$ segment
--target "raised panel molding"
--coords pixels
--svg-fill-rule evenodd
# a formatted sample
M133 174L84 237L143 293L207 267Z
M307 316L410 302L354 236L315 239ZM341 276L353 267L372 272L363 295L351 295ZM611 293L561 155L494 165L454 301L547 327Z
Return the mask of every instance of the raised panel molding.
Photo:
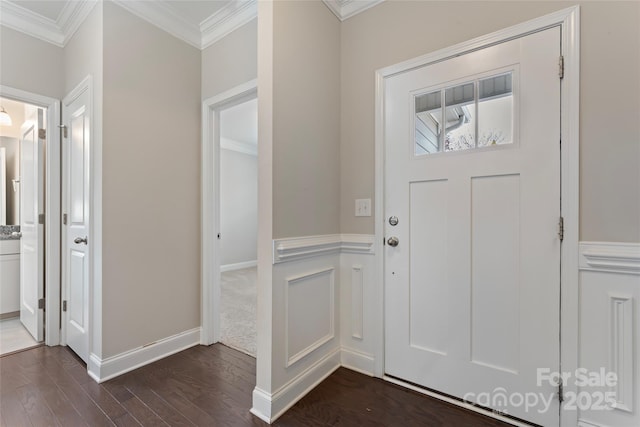
M273 264L333 253L341 252L367 254L374 254L374 235L346 234L332 234L328 235L311 236L281 239L277 239L273 241Z
M617 382L613 390L616 396L616 403L613 405L614 409L632 413L633 411L633 385L634 363L633 357L634 341L633 336L634 330L633 317L633 299L630 297L610 296L610 321L611 325L610 340L610 367L612 372L616 372L617 376Z
M351 308L352 322L351 326L352 332L352 337L356 339L362 340L363 336L363 325L364 321L363 316L364 279L363 266L358 264L352 266L351 275L352 276L351 283L351 290L352 294L351 303Z
M590 271L599 271L621 273L625 273L640 274L640 243L621 243L599 242L580 242L580 248L579 265L581 270Z
M285 291L285 337L286 357L285 366L289 367L302 359L335 337L335 268L326 269L313 271L287 279ZM292 294L292 287L301 286L306 282L306 286L313 285L320 286L328 290L327 302L329 306L323 307L319 306L322 300L317 296L310 295L311 290L307 288L308 294L295 299ZM302 335L308 334L309 320L312 320L315 327L320 326L319 320L326 321L328 328L320 331L321 335L315 337L311 336L306 337L309 344L301 348L298 342L294 342L296 328L304 328L306 332ZM308 319L306 315L300 316L291 315L301 308L307 315L312 316L311 307L304 308L304 304L312 304L316 310L321 309L321 313L314 313L319 317L315 319ZM316 293L325 289L315 289Z

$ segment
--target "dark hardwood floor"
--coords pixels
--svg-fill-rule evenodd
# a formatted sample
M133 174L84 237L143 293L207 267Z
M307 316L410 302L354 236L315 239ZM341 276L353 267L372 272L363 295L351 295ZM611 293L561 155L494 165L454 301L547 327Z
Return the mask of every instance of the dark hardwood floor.
M2 426L155 426L262 426L267 425L249 413L255 378L255 359L222 345L197 346L101 384L95 383L87 374L85 365L66 347L41 347L0 358L0 422ZM274 426L487 426L507 426L502 423L382 381L341 368L283 415Z

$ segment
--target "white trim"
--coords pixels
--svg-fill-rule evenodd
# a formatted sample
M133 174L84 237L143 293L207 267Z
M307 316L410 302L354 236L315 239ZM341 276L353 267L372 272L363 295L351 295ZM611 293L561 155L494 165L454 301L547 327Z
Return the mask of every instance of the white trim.
M518 421L518 420L500 415L484 408L462 401L421 388L393 377L384 376L383 379L388 382L392 383L428 396L468 410L477 413L481 414L493 419L498 420L517 427L531 427L533 424Z
M360 234L331 234L327 235L308 236L279 239L273 240L273 264L338 252L369 254L374 254L374 238L372 235Z
M632 274L640 275L640 243L623 243L601 242L580 242L579 251L579 262L580 270L587 271L597 271Z
M156 361L199 344L201 331L199 327L154 342L119 354L105 359L101 359L93 353L90 354L88 365L88 373L96 382L100 383Z
M314 364L296 376L290 381L271 394L257 387L253 390L253 406L250 412L262 420L268 423L272 423L297 402L334 372L340 367L340 356L341 350L337 348Z
M211 345L219 340L219 317L220 273L219 240L216 236L220 231L219 200L219 160L220 138L218 122L219 118L219 110L240 103L257 96L257 80L252 80L243 84L203 101L202 106L201 177L201 313L201 345Z
M98 0L78 0L76 1L68 1L58 17L57 24L64 36L63 45L66 45L84 21L89 16L95 5L99 3Z
M200 23L201 41L200 48L204 49L209 46L220 40L229 34L257 17L257 0L248 0L242 1L236 0L227 4L221 9Z
M50 19L14 3L13 2L3 1L1 7L0 20L0 24L4 25L15 30L60 47L64 47L89 14L98 1L94 0L75 0L66 2L56 21Z
M335 268L330 268L309 272L286 279L285 296L284 300L285 322L285 367L290 367L325 344L329 342L335 338L335 303ZM329 311L328 315L329 321L329 331L323 336L319 338L305 348L290 356L289 330L290 328L289 309L289 290L292 285L303 281L309 278L322 276L328 274L329 278Z
M325 4L340 21L343 21L360 13L383 2L385 0L322 0Z
M375 366L375 362L374 357L356 350L343 346L341 349L341 366L354 371L370 376L374 376Z
M253 156L257 156L258 152L257 145L249 143L237 141L232 139L221 137L220 140L220 148L229 150Z
M578 366L578 246L579 212L579 82L580 44L579 6L574 6L517 25L375 71L375 200L381 201L375 207L375 241L380 242L384 235L383 223L384 211L384 81L395 74L421 67L554 26L560 26L562 30L562 53L565 65L565 73L561 85L561 133L562 137L561 180L561 211L565 221L565 232L561 252L562 271L561 286L562 297L561 302L561 364L563 371L573 372ZM376 271L374 275L376 282L376 313L383 313L384 305L384 252L379 250L376 254ZM374 356L376 364L375 375L381 377L384 373L384 320L382 314L376 317L377 342ZM560 423L564 425L577 425L577 411L562 411ZM574 391L570 385L566 391Z
M159 1L143 1L113 0L114 3L131 13L151 24L195 47L200 49L201 45L201 35L199 29L194 26L178 14L169 6L163 2Z
M221 265L220 268L220 272L227 272L232 271L249 268L256 267L257 267L257 260L251 260L253 261L248 261L230 264Z
M591 422L580 420L577 424L578 427L610 427L603 424L598 424Z
M57 25L55 21L33 12L12 2L7 1L3 1L1 5L0 23L5 26L33 37L55 45L59 47L64 47L64 35L61 30Z
M45 345L52 346L60 344L60 298L61 294L60 277L60 204L61 187L60 178L61 169L60 158L60 134L58 127L60 116L60 100L0 85L0 96L27 103L47 108L46 124L47 128L46 177L45 224L45 263L44 267L46 300L45 305L45 320L46 324Z

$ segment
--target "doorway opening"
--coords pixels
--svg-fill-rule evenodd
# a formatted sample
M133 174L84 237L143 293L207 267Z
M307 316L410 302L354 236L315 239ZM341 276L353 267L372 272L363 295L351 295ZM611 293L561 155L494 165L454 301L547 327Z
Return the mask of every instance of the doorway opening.
M219 172L220 190L219 194L220 218L220 342L255 357L256 352L257 248L258 201L257 196L257 97L220 110L220 137L219 141L220 165Z
M203 102L202 193L202 321L201 344L207 345L219 342L255 357L257 345L256 318L257 294L258 154L257 143L257 87L255 79Z
M0 356L44 344L45 337L44 300L46 296L44 287L45 253L44 219L41 215L45 208L45 192L46 184L45 169L47 118L47 108L3 97L0 103L8 116L0 127Z

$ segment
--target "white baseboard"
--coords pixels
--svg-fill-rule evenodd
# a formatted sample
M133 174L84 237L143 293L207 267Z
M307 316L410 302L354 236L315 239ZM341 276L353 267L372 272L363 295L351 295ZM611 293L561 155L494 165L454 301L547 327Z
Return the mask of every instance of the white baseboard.
M253 406L250 412L267 423L272 423L285 412L336 370L340 367L340 359L341 349L337 348L313 365L298 375L271 395L257 387L253 390Z
M219 268L221 272L225 272L255 267L257 266L257 260L251 260L253 261L248 261L237 263L223 265Z
M341 365L346 368L369 376L374 376L375 368L375 360L373 356L351 349L343 347L341 351Z
M113 356L105 359L101 359L94 354L90 355L88 363L88 373L96 382L100 383L181 351L199 344L200 338L201 328L199 327L160 340L148 345Z

